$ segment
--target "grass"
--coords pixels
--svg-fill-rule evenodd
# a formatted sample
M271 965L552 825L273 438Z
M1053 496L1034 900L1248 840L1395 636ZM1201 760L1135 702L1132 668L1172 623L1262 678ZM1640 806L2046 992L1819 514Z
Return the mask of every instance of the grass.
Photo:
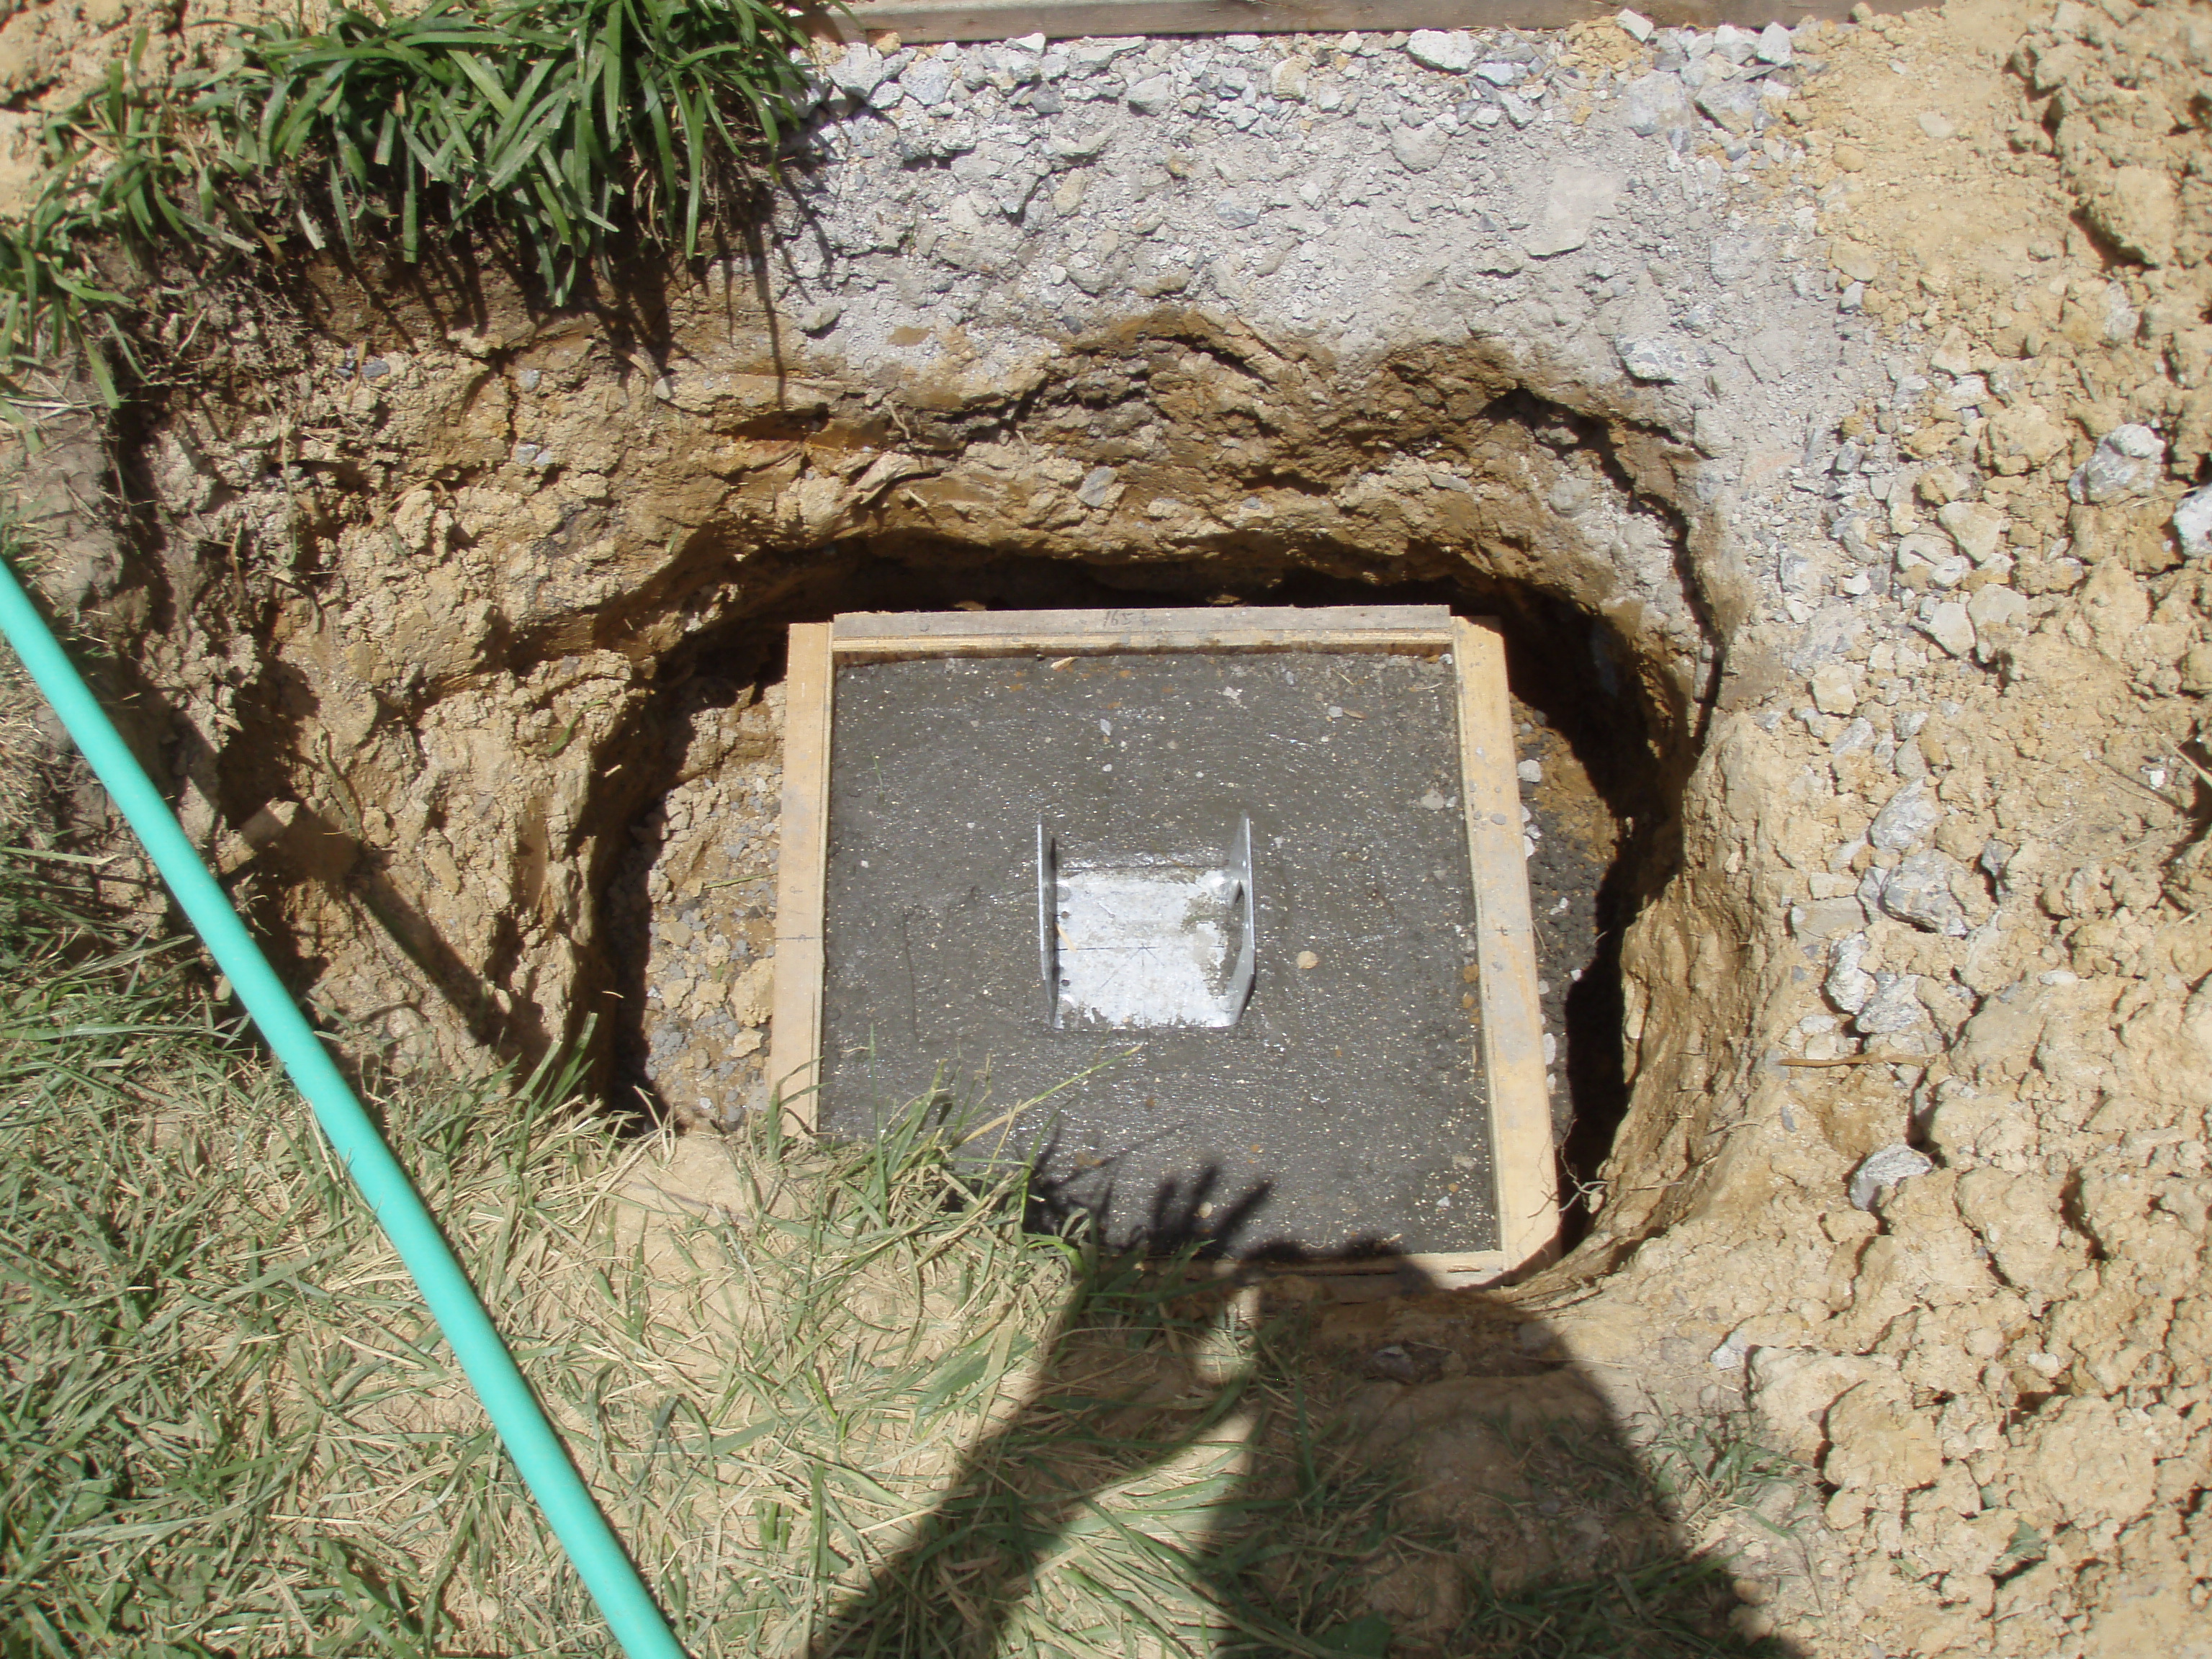
M403 258L418 259L428 219L454 226L489 219L535 252L540 281L557 301L621 228L633 224L689 255L745 177L756 140L772 147L792 121L804 79L789 53L803 39L789 13L757 0L531 0L486 8L467 0L439 0L406 17L343 9L319 32L263 24L240 34L238 62L216 71L194 112L227 145L226 167L283 183L312 240L325 224L352 249L355 225L379 220L396 232Z
M295 235L314 248L390 246L414 264L436 239L486 238L514 246L553 304L564 303L630 239L693 257L768 162L805 103L806 77L792 56L804 39L793 15L768 0L435 0L411 15L339 8L319 29L273 21L237 30L213 67L155 87L137 76L136 46L97 90L46 124L43 185L26 213L0 230L0 384L19 389L27 373L76 356L112 404L120 398L115 367L138 368L127 323L133 305L172 264L189 278L283 253Z
M1754 1525L1771 1528L1764 1510L1775 1498L1799 1493L1807 1486L1805 1469L1759 1438L1747 1412L1696 1417L1662 1412L1651 1419L1646 1460L1651 1481L1668 1502L1669 1511L1692 1526L1713 1517L1748 1516Z
M920 1112L870 1146L710 1142L716 1205L663 1216L609 1194L667 1148L623 1142L547 1079L384 1097L386 1121L592 1481L696 1653L974 1651L979 1619L1006 1652L1335 1652L1300 1632L1347 1626L1357 1572L1384 1515L1378 1485L1329 1479L1311 1444L1305 1475L1257 1497L1252 1427L1282 1372L1261 1354L1268 1339L1069 1240L1024 1232L1018 1179L979 1189L956 1169L941 1116ZM0 1650L10 1654L596 1652L604 1639L396 1266L281 1084L202 990L176 943L121 936L72 896L64 866L4 855L0 890ZM1291 1550L1303 1590L1286 1618L1255 1600L1256 1575Z
M1557 1580L1480 1595L1474 1613L1456 1631L1450 1650L1456 1654L1516 1659L1585 1659L1585 1656L1703 1656L1756 1651L1715 1635L1713 1613L1717 1590L1710 1569L1694 1561L1653 1559L1598 1579Z
M384 1088L371 1103L693 1654L899 1657L1302 1655L1696 1656L1756 1652L1726 1636L1724 1585L1674 1544L1669 1524L1747 1504L1772 1474L1751 1443L1699 1424L1673 1425L1644 1467L1614 1436L1539 1431L1510 1448L1530 1497L1498 1530L1409 1512L1394 1481L1334 1426L1358 1370L1315 1346L1301 1324L1241 1318L1212 1290L1025 1226L1020 1174L978 1175L941 1103L898 1114L879 1140L842 1146L781 1136L625 1139L550 1069L533 1078ZM0 1656L600 1654L606 1639L390 1252L283 1084L208 990L188 943L128 928L91 902L83 865L55 850L0 849ZM1434 1567L1462 1588L1437 1623L1376 1601L1377 1586ZM1513 1550L1551 1566L1504 1579L1489 1567ZM1548 1528L1583 1550L1522 1547Z

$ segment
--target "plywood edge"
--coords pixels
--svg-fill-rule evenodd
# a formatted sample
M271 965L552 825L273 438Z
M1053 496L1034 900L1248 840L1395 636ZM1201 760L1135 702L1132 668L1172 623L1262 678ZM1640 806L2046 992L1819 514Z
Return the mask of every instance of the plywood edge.
M1448 607L1438 605L1355 605L1317 607L1253 606L1228 608L1167 607L969 611L841 613L832 619L833 642L841 652L866 641L946 637L960 639L1010 637L1024 641L1092 635L1117 638L1142 634L1212 638L1220 635L1262 633L1303 636L1366 631L1421 631L1448 636L1452 619Z
M1228 611L1193 607L1061 611L844 613L833 619L832 652L840 662L877 661L935 656L1075 655L1152 651L1254 651L1304 649L1442 652L1450 647L1450 613L1446 606L1239 607Z
M768 1081L772 1098L799 1127L811 1131L816 1125L820 1052L828 839L829 769L834 679L830 623L806 623L790 627L787 673L780 854Z
M1517 1273L1542 1265L1556 1252L1559 1231L1556 1170L1542 1045L1543 1033L1503 638L1492 624L1457 619L1454 626L1465 813L1477 911L1477 956L1482 1010L1482 1063L1488 1088L1501 1247Z
M1443 629L1389 630L1356 629L1340 632L1219 631L1170 635L1152 632L1012 635L883 636L835 644L834 653L840 663L954 655L969 657L1092 655L1127 653L1228 651L1442 652L1449 648L1451 636Z
M1209 1264L1212 1280L1242 1302L1248 1297L1265 1297L1271 1289L1297 1302L1319 1298L1333 1304L1361 1303L1413 1296L1496 1288L1513 1279L1516 1266L1502 1250L1419 1253L1321 1261L1218 1260ZM1255 1315L1265 1304L1248 1304ZM1172 1270L1173 1264L1164 1260L1161 1266Z
M1518 1265L1504 1250L1422 1252L1301 1263L1262 1263L1257 1265L1270 1275L1331 1278L1367 1276L1403 1279L1410 1274L1441 1284L1459 1285L1472 1279L1493 1280L1504 1277Z

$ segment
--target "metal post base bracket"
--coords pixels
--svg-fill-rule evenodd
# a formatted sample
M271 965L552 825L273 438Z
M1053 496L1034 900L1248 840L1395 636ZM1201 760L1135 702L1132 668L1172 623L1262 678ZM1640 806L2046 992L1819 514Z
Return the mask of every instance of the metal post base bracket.
M1257 911L1252 865L1249 817L1242 818L1234 848L1218 865L1150 852L1063 860L1055 836L1040 823L1037 860L1041 959L1051 1026L1131 1030L1174 1028L1227 1029L1237 1025L1250 997L1255 976Z

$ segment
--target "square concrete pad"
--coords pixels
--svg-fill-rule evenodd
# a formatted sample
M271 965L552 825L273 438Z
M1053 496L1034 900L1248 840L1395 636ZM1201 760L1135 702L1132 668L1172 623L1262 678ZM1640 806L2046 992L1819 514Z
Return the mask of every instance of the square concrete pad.
M1461 1252L1498 1248L1487 1104L1477 1063L1476 945L1451 662L1437 655L1297 651L934 658L839 665L835 672L823 944L821 1127L865 1135L884 1113L942 1083L987 1119L1057 1089L1015 1121L1003 1150L1031 1157L1053 1201L1097 1212L1115 1242L1212 1240L1235 1253ZM1159 947L1174 995L1115 1000L1054 952L1101 937L1131 960ZM1234 1002L1249 879L1251 988L1227 1025L1181 1016ZM1249 877L1237 862L1249 818ZM1097 933L1102 903L1120 933Z

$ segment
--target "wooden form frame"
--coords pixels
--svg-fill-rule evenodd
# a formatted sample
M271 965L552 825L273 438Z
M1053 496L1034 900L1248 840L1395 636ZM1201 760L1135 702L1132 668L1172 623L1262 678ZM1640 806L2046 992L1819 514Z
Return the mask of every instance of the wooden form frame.
M1478 921L1477 966L1483 1018L1480 1059L1487 1086L1500 1243L1498 1249L1300 1264L1284 1272L1404 1279L1409 1268L1431 1285L1482 1285L1523 1274L1551 1261L1557 1249L1559 1215L1531 916L1503 640L1494 623L1454 617L1443 605L852 614L790 629L786 685L784 774L769 1075L774 1101L803 1130L814 1128L822 1034L830 768L836 670L842 664L943 656L1028 655L1048 658L1133 652L1379 651L1452 656L1456 683L1462 792Z

